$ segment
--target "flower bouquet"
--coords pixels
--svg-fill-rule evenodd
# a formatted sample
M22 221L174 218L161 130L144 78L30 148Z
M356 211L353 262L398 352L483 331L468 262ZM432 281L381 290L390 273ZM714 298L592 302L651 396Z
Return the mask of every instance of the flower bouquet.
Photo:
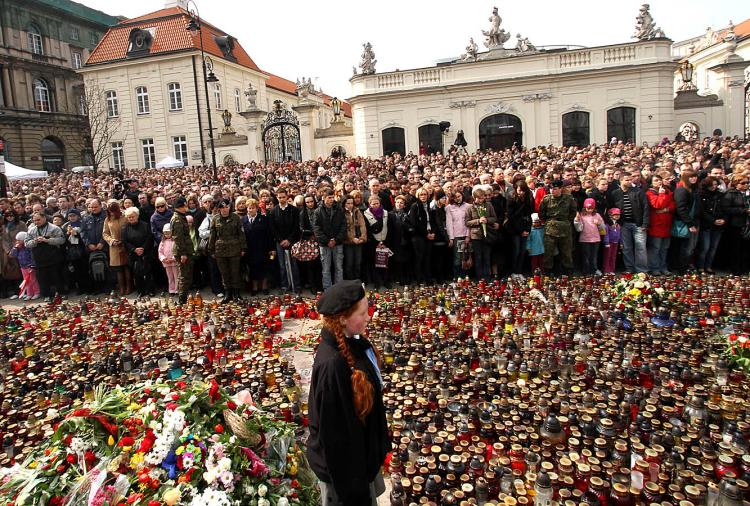
M272 418L253 404L249 392L243 391L231 398L213 379L209 384L176 382L143 384L108 390L98 386L89 400L67 414L57 426L53 437L37 447L23 463L0 471L0 501L15 505L88 506L163 505L218 506L242 504L262 506L283 506L291 504L316 504L318 500L317 482L295 437L296 425Z
M612 297L616 304L640 313L646 310L652 313L665 305L664 295L665 291L662 287L654 287L645 273L639 273L634 275L627 274L615 282L612 288Z
M477 208L477 212L480 218L488 216L487 215L487 210L485 206L486 205L477 205L476 208ZM486 240L487 236L487 224L482 222L481 226L482 226L483 236Z
M724 354L729 362L746 373L750 373L750 340L747 335L734 333L726 335L726 347L724 351Z

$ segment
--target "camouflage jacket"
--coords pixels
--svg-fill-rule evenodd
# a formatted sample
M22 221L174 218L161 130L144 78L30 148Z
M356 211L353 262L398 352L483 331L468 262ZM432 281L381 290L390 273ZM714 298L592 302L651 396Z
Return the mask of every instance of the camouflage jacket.
M229 217L223 217L219 215L214 216L210 226L210 237L208 247L208 252L216 257L239 257L242 251L246 250L246 240L244 231L240 217L234 213L230 213Z
M185 215L175 211L172 217L171 222L172 236L174 240L174 244L173 251L175 258L179 260L180 256L185 256L192 257L195 253L194 246L190 234L189 226Z
M551 194L546 195L543 199L540 205L539 212L540 218L545 222L545 234L555 237L561 237L572 233L572 223L576 215L577 209L575 201L571 195L563 193L560 197L555 197Z

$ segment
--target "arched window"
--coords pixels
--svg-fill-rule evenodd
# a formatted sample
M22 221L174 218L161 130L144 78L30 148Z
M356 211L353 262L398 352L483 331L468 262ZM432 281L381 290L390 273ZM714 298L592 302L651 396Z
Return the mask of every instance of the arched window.
M427 125L423 125L418 128L418 135L419 139L420 153L424 150L428 156L434 153L442 153L443 149L443 136L438 124L428 124Z
M520 148L522 144L523 133L522 132L522 121L516 116L511 114L501 113L484 118L480 123L479 128L479 133L480 149L485 150L489 149L498 150L512 148L514 144Z
M634 142L636 137L636 109L632 107L617 107L607 111L607 141L611 140L614 136L619 141L626 143Z
M43 40L41 32L38 27L34 25L30 25L27 33L29 50L33 53L39 55L44 54L43 45Z
M389 156L396 152L400 153L402 156L405 155L405 136L404 129L399 127L392 127L382 130L382 139L384 155Z
M169 111L178 111L182 110L182 102L181 87L179 83L174 82L168 84L169 104Z
M42 112L51 112L51 106L50 93L48 85L44 79L38 78L33 81L33 90L34 102L36 110Z
M576 146L583 147L590 144L589 121L589 113L582 111L568 112L562 116L562 137L564 146Z

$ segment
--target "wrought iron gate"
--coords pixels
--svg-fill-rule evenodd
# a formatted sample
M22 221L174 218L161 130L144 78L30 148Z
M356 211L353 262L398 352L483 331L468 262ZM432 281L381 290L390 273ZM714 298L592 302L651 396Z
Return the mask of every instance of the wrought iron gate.
M302 161L301 151L300 132L298 118L292 111L287 109L283 102L275 100L273 109L267 116L262 125L264 150L266 162Z

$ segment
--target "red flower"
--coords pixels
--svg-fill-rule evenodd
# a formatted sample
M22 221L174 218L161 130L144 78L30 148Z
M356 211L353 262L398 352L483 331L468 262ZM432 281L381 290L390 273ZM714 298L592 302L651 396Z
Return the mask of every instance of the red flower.
M146 434L139 447L139 452L146 453L152 448L156 438L152 429L147 429Z
M84 454L84 460L88 469L92 468L96 462L97 459L95 454L90 450L86 450Z
M174 402L170 402L166 404L167 411L168 410L173 411L177 409L178 405Z
M152 500L148 502L148 506L160 506L161 503L158 501Z
M186 387L186 383L182 381L178 381L180 382L176 382L175 386L180 390L182 390Z
M220 397L219 386L216 380L212 379L210 383L209 393L209 397L212 402L216 402Z
M230 400L228 401L227 402L227 408L231 410L232 410L236 409L237 405L236 403L231 400Z
M219 434L221 434L224 432L224 428L223 425L219 424L217 424L214 429L215 432Z
M67 466L63 464L61 464L57 466L56 471L60 474L64 473L67 469Z
M63 497L57 496L55 496L51 498L49 502L49 506L61 506L63 503Z
M118 447L132 447L135 443L135 442L134 438L128 436L124 436L118 443Z
M78 462L78 458L76 454L68 454L66 458L66 461L70 464L75 464Z
M171 396L172 400L176 401L179 400L179 394L177 393L172 393Z
M138 501L143 498L143 494L141 493L135 493L137 494L132 494L128 497L127 502L128 504L132 504L137 501Z
M736 341L738 338L739 337L735 334L730 334L729 337L729 341L732 342Z

